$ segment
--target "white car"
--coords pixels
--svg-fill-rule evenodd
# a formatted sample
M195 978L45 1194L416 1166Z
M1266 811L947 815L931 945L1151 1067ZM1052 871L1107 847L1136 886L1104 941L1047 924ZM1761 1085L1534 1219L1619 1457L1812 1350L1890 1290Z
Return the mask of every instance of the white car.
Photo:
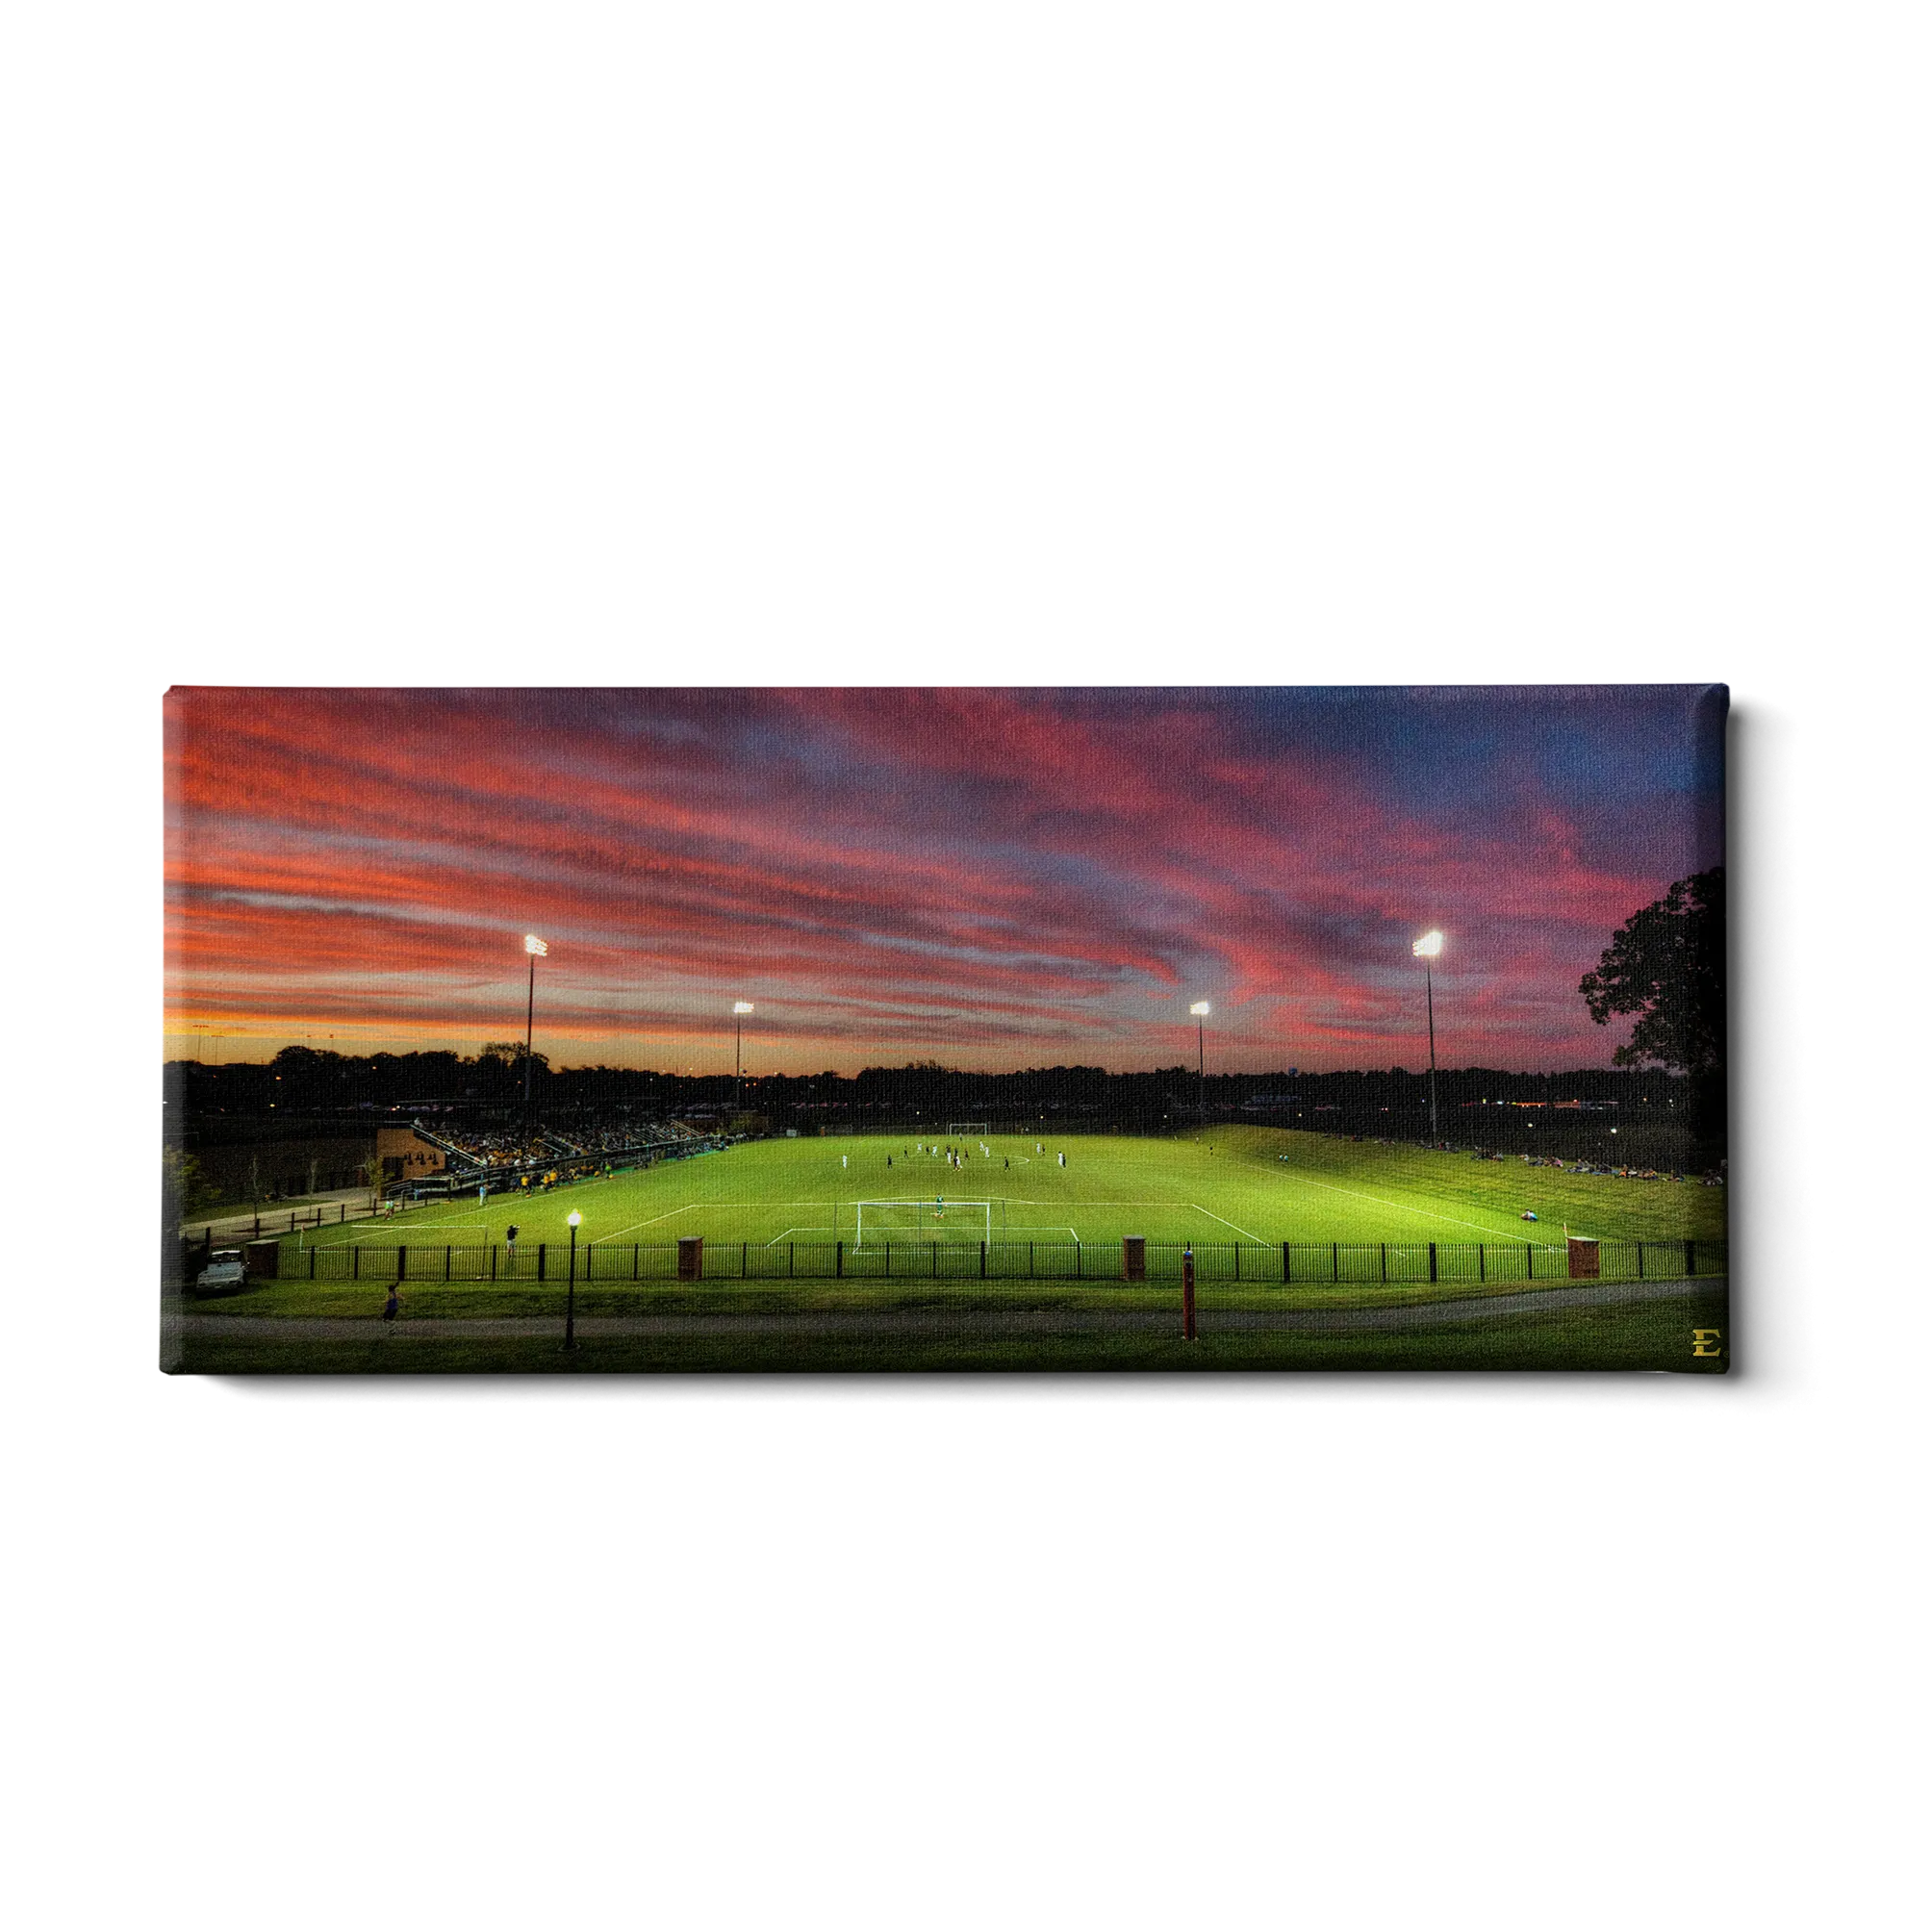
M218 1250L213 1254L210 1264L197 1274L195 1286L202 1289L243 1286L246 1279L242 1254L238 1250Z

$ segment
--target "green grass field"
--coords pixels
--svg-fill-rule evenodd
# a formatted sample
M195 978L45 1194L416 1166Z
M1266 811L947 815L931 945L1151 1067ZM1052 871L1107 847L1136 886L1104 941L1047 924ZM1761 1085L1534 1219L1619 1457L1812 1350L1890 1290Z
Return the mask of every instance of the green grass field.
M1723 1238L1726 1194L1690 1182L1627 1181L1284 1131L1236 1127L1172 1138L999 1136L970 1142L963 1170L916 1152L917 1136L830 1137L757 1142L637 1172L562 1185L548 1194L437 1204L386 1219L304 1231L287 1245L496 1244L518 1224L521 1247L568 1242L567 1214L581 1212L580 1243L662 1243L692 1233L719 1243L928 1241L1030 1240L1115 1245L1127 1233L1160 1242L1561 1242L1563 1229L1608 1240ZM916 1201L921 1207L888 1211L859 1203Z

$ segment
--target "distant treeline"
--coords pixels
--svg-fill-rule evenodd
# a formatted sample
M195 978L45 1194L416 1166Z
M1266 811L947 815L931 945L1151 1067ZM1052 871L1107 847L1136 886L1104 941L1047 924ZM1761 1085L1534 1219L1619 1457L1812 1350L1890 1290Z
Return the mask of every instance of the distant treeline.
M743 1110L775 1129L908 1119L1064 1120L1146 1125L1192 1120L1200 1107L1203 1084L1185 1064L1143 1073L1111 1073L1101 1067L1058 1066L987 1075L916 1062L852 1074L769 1075L744 1081ZM355 1056L291 1046L266 1063L170 1062L166 1070L168 1102L190 1119L340 1116L351 1112L454 1108L488 1113L521 1107L524 1074L521 1049L465 1057L450 1052ZM1669 1073L1593 1068L1545 1074L1462 1067L1437 1074L1438 1112L1444 1138L1465 1137L1470 1117L1504 1106L1611 1108L1712 1121L1712 1093ZM1237 1113L1308 1127L1374 1125L1384 1112L1405 1136L1428 1114L1428 1074L1401 1067L1317 1074L1287 1071L1208 1075L1204 1095L1210 1115ZM532 1099L538 1111L623 1106L674 1114L731 1108L735 1085L729 1074L698 1077L601 1066L552 1069L539 1054L531 1057Z

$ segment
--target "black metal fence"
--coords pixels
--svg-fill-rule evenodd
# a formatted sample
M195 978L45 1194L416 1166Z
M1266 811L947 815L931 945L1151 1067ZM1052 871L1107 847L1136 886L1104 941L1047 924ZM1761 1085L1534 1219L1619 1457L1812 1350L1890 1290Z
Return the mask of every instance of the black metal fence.
M1557 1284L1578 1279L1669 1280L1728 1273L1728 1242L1710 1238L1596 1242L1593 1270L1572 1265L1572 1251L1562 1243L1146 1243L1147 1280L1179 1284L1187 1252L1200 1284ZM704 1240L702 1280L977 1280L1118 1283L1124 1276L1121 1245L1045 1239L1009 1239L979 1242L786 1240L769 1243ZM465 1246L426 1242L381 1246L349 1242L281 1248L279 1278L330 1282L565 1283L572 1274L578 1283L661 1282L680 1279L680 1245L672 1242L583 1244L572 1258L567 1243Z

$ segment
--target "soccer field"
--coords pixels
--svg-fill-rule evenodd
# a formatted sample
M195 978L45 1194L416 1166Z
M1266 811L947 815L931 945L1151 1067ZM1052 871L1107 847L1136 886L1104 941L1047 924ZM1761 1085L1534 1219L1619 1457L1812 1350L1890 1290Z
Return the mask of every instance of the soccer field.
M1270 1129L1233 1127L1173 1138L1011 1135L968 1138L962 1169L919 1149L918 1136L833 1136L756 1142L629 1173L562 1185L547 1194L438 1203L390 1218L304 1231L286 1246L438 1242L468 1248L502 1243L514 1223L521 1244L568 1242L567 1215L581 1213L580 1243L661 1243L689 1233L727 1243L1030 1240L1111 1244L1131 1233L1157 1242L1558 1242L1564 1229L1605 1239L1722 1238L1725 1192L1668 1181L1634 1182Z

